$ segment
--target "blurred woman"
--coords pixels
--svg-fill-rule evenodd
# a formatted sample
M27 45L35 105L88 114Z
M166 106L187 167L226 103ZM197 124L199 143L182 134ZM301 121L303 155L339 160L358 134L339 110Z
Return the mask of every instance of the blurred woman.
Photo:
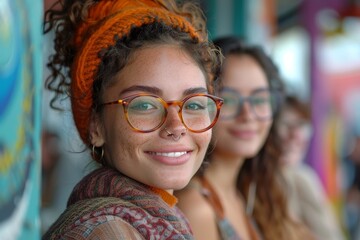
M234 37L227 37L214 41L215 45L219 46L225 57L224 64L219 77L221 88L219 94L224 100L224 105L221 111L220 118L213 132L214 147L208 153L209 165L193 179L188 187L177 194L179 198L179 207L189 219L196 239L202 240L253 239L269 239L273 240L286 239L311 239L306 230L293 220L288 214L285 197L281 188L280 167L279 163L281 150L274 126L277 116L283 86L277 69L271 60L260 47L244 45L240 40Z
M311 118L311 113L309 105L294 96L286 96L283 108L281 112L277 128L280 137L282 148L281 165L282 163L282 172L286 181L285 188L288 198L288 204L290 212L294 218L302 222L310 229L317 239L338 240L345 239L341 231L339 222L336 219L332 208L319 178L315 171L308 165L304 162L307 155L312 133Z

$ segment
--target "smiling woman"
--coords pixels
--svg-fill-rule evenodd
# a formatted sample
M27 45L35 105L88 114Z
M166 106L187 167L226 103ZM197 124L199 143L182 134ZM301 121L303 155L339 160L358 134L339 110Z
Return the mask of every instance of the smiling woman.
M240 39L231 36L220 38L213 42L220 47L225 57L224 63L219 76L221 83L220 95L224 100L224 105L221 110L220 119L213 131L214 147L208 156L210 162L204 171L200 171L187 187L176 194L179 198L179 207L189 219L196 239L205 240L227 240L246 239L257 240L261 239L272 240L285 239L289 240L312 239L311 234L301 224L290 217L286 207L286 199L282 189L279 163L281 150L279 144L279 139L274 128L278 118L283 88L281 79L277 68L269 57L260 46L250 46L243 43Z
M72 108L75 124L83 141L91 150L93 159L102 166L83 178L74 189L69 199L67 209L45 234L44 239L72 238L81 239L91 238L102 239L192 239L192 234L187 221L175 205L177 199L172 195L174 191L186 186L201 164L211 139L211 129L217 120L223 100L212 95L214 86L213 79L219 65L218 55L212 45L208 42L202 13L198 7L189 3L178 6L175 1L155 0L105 0L101 1L87 0L68 1L61 0L47 14L46 32L55 29L55 52L48 65L52 72L47 81L47 87L57 93L52 104L63 94L70 93Z

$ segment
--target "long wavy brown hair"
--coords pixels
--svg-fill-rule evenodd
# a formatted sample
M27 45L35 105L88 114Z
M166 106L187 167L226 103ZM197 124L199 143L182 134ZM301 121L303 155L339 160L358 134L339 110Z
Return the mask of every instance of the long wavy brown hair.
M214 40L214 44L220 48L225 58L230 55L235 56L241 56L246 55L252 57L261 67L266 75L270 89L276 90L279 94L277 100L277 106L273 118L273 122L267 138L264 144L256 156L246 159L238 175L237 182L237 189L241 192L245 199L249 199L249 189L251 184L256 184L256 194L252 216L256 223L264 239L275 240L284 239L288 240L297 239L312 239L306 229L291 219L288 212L286 199L283 189L284 184L280 169L280 162L281 148L279 138L274 124L278 121L280 109L282 104L282 97L284 90L283 83L278 70L276 66L268 55L264 51L260 46L248 46L240 39L236 37L223 37L218 39ZM221 70L219 77L221 86ZM211 154L209 158L211 161Z

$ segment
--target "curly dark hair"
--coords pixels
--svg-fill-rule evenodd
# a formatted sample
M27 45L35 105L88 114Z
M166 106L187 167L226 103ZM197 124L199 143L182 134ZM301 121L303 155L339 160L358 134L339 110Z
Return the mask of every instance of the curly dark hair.
M181 4L174 0L153 0L166 9L183 17L193 25L201 40L194 40L188 33L184 32L179 28L170 26L160 21L142 25L138 27L133 26L127 35L118 37L113 45L107 48L102 50L98 53L101 60L94 81L92 91L93 103L92 110L98 113L101 109L100 105L104 87L112 81L114 76L122 70L127 64L133 55L135 51L147 46L168 44L177 45L191 57L203 71L207 81L207 86L210 93L214 92L215 78L220 68L221 57L217 52L217 50L207 38L206 24L204 16L200 8L195 4L191 2L184 2ZM45 14L46 21L44 27L44 34L53 30L55 33L54 46L55 53L50 56L47 65L51 72L46 81L46 87L50 90L56 93L50 104L53 109L60 109L56 104L59 99L64 96L70 96L72 101L76 100L71 95L71 70L76 56L80 49L75 43L75 32L83 22L85 22L88 16L90 7L101 1L97 0L59 0Z

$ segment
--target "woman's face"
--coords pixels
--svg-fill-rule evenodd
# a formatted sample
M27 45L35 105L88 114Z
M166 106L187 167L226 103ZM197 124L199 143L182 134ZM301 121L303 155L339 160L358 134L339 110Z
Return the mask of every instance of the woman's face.
M134 131L127 122L122 105L107 105L104 109L99 119L94 122L91 133L92 145L103 146L106 161L123 174L147 185L171 191L185 187L200 166L211 138L211 130L201 133L193 133L186 130L177 113L178 107L173 105L169 107L167 119L161 127L153 132L143 133ZM175 46L170 45L162 46L156 45L136 51L128 64L116 77L115 83L107 87L103 95L103 102L115 101L139 93L149 93L157 95L166 101L179 100L192 93L207 92L206 82L204 74L190 56ZM166 131L178 134L183 133L180 139L174 139Z
M301 162L304 158L307 151L312 131L311 126L309 121L303 118L299 112L295 109L289 106L285 106L280 116L279 123L277 127L283 150L282 162L285 164L295 165Z
M267 120L258 120L255 115L248 101L244 103L241 109L236 116L224 119L225 110L223 111L227 106L227 102L224 95L225 102L220 114L220 118L213 130L213 135L216 147L215 152L220 155L232 158L247 158L255 156L262 146L268 135L272 122L272 118L267 118ZM246 98L261 89L267 89L269 86L265 73L257 62L252 57L245 55L239 56L231 55L226 58L224 67L222 80L224 89L230 90L233 93Z

